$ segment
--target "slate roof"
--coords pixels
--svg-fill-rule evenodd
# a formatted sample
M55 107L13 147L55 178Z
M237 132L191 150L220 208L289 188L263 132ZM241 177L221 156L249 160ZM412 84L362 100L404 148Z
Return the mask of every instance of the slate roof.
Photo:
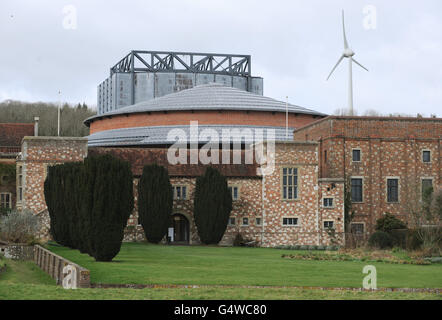
M93 116L85 120L85 124L88 124L95 119L107 116L136 113L160 111L224 110L255 111L282 112L286 112L286 102L280 101L270 98L217 83L212 83L201 85L185 90L150 100L142 102L100 115ZM326 114L292 104L288 104L288 112L322 116L326 116Z
M267 138L272 139L270 130L274 130L275 140L280 141L286 140L286 127L280 127L257 126L237 125L198 125L198 138L193 132L191 133L190 125L181 125L177 126L160 126L127 128L102 131L88 135L88 143L89 147L98 146L115 146L170 145L176 143L178 138L174 135L168 137L169 133L180 132L185 134L188 142L197 141L202 135L203 131L210 133L208 130L215 130L221 142L228 142L232 143L239 140L243 143L251 143L256 142L256 136L262 132L264 141ZM288 128L288 140L292 140L292 133L295 128ZM200 139L198 144L205 144L209 142L208 139Z

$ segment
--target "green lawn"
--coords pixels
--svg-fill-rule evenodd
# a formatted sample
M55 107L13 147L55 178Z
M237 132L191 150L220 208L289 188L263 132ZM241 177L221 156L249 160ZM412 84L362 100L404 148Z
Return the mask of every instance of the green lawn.
M251 289L243 288L197 288L187 289L181 288L129 289L88 289L66 290L59 286L56 286L53 280L31 262L23 262L7 260L8 271L0 276L0 300L32 299L36 300L53 299L59 300L64 299L79 299L83 300L90 299L115 299L162 299L189 299L208 300L212 299L223 300L253 299L258 300L265 300L280 299L284 300L333 299L401 299L405 300L418 299L432 300L441 298L438 294L418 293L377 292L328 291L318 290L308 290L293 288L255 288Z
M175 246L153 245L142 243L124 243L119 254L110 263L96 262L86 254L80 254L79 251L53 245L48 246L50 250L90 270L92 283L125 284L195 284L218 285L250 285L295 286L350 287L361 288L364 275L361 270L368 263L348 261L312 261L280 258L282 254L290 254L290 251L262 248L215 247L207 246ZM377 267L378 287L403 288L442 288L442 265L403 265L384 263L369 263Z

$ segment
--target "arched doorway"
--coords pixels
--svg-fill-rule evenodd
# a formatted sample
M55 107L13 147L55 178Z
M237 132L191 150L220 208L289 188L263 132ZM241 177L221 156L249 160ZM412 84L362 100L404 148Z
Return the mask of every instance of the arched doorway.
M171 242L171 243L178 244L188 244L190 236L189 223L188 219L183 215L181 214L173 214L171 217L171 221L170 228L174 229L169 231L169 236L171 236L173 233L173 237L170 237Z

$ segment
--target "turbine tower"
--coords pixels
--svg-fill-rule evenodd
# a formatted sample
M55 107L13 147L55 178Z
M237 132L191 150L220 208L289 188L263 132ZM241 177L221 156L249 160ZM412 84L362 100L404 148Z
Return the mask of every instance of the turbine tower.
M344 37L344 51L342 55L335 66L334 67L327 78L327 82L335 70L344 58L348 58L349 62L349 81L348 104L350 115L353 115L353 89L352 70L352 66L353 62L360 66L362 68L368 71L368 69L366 68L353 58L355 54L355 52L349 47L348 42L346 37L344 17L344 11L342 11L343 39Z

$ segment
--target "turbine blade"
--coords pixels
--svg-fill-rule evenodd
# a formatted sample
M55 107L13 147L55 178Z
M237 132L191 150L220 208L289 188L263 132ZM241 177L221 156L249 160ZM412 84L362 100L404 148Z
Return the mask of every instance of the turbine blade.
M348 42L346 36L345 27L344 14L344 10L342 10L342 19L343 29L344 45L344 49L348 49L349 47Z
M353 63L354 62L362 68L366 70L366 71L370 71L361 64L353 58L352 59Z
M327 78L327 82L331 76L340 63L344 58L344 55L342 55L332 70Z

